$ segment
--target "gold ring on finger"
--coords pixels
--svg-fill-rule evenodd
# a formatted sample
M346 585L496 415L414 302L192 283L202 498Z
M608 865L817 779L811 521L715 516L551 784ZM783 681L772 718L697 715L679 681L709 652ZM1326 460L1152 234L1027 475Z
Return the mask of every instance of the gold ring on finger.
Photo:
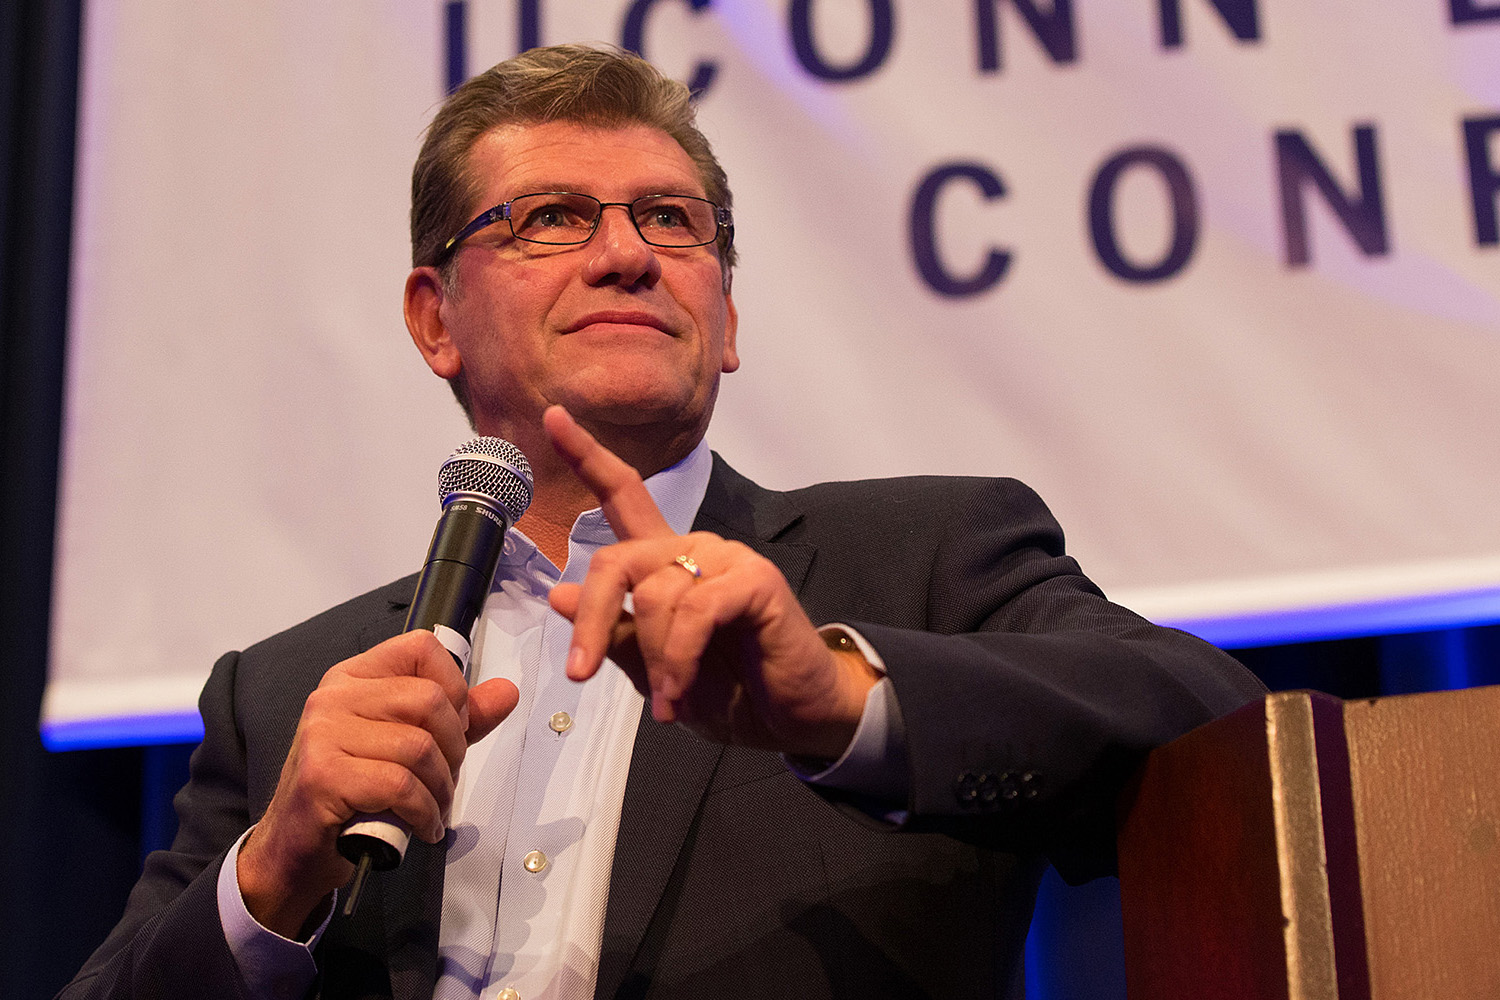
M688 572L696 579L702 578L702 570L693 558L685 554L676 556L674 563L678 565Z

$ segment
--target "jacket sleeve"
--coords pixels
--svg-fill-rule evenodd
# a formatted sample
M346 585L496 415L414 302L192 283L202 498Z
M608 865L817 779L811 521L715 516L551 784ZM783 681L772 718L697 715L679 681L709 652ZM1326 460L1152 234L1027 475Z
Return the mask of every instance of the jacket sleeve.
M1037 495L1015 480L950 480L940 510L946 513L932 531L929 562L905 559L901 570L924 595L920 628L885 620L851 622L882 656L904 719L909 770L906 828L937 831L1010 852L1046 853L1064 877L1073 882L1113 872L1116 802L1146 752L1263 694L1262 684L1234 659L1195 637L1153 624L1108 600L1063 551L1062 531Z

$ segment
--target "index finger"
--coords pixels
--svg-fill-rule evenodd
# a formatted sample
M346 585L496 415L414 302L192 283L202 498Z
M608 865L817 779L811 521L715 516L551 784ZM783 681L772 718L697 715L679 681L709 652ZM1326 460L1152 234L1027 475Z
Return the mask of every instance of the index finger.
M348 676L366 679L375 679L391 676L411 676L435 682L462 718L466 718L467 685L462 672L451 655L431 631L417 630L392 637L339 664Z
M600 501L601 508L620 541L675 535L655 504L638 472L596 440L589 432L580 426L561 405L553 405L543 413L543 424L556 451Z

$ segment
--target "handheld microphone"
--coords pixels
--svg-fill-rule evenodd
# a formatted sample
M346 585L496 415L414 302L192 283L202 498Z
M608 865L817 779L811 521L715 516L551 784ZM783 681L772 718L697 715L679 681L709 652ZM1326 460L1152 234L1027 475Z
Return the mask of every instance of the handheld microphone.
M472 629L492 585L507 531L530 505L533 485L531 468L519 448L503 439L479 436L461 446L442 464L437 478L442 509L402 632L430 629L454 658L468 681ZM343 913L353 915L367 872L394 869L403 858L410 839L410 826L390 812L353 817L336 841L339 853L358 866Z

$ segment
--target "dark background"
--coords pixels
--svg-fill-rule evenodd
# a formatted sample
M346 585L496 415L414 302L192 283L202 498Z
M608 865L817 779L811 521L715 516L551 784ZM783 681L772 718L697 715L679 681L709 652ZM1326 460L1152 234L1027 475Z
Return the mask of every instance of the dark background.
M0 0L0 243L0 721L0 997L22 1000L49 997L66 982L116 921L146 851L167 845L176 826L169 798L185 778L189 746L165 746L47 752L38 738L38 720L45 678L64 366L81 0ZM1500 625L1234 650L1272 689L1312 688L1349 698L1500 683ZM1069 890L1049 876L1039 907L1029 952L1028 988L1034 1000L1106 1000L1123 996L1118 894L1112 879Z

